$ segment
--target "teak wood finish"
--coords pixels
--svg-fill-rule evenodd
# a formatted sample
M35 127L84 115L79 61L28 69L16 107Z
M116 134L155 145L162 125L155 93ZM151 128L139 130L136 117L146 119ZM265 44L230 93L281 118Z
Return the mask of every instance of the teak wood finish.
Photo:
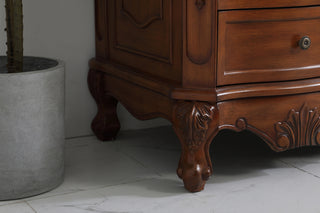
M320 0L278 0L274 1L264 0L162 0L95 0L96 16L96 57L90 61L90 69L88 80L90 90L97 103L98 112L92 123L92 129L100 140L114 139L120 127L116 112L118 100L136 117L143 120L158 117L163 117L170 121L181 142L182 152L177 171L179 177L183 179L186 189L192 192L201 191L213 171L209 149L212 140L221 129L230 129L236 131L248 130L260 136L273 150L278 152L299 147L319 145L320 139L320 63Z

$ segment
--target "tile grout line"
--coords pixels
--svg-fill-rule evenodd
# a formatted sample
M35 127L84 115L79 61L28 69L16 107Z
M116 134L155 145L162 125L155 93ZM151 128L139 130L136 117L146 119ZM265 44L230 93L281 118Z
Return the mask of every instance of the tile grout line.
M154 169L149 167L143 163L141 162L137 159L131 155L124 151L120 149L118 149L116 144L113 144L112 148L114 151L122 154L126 157L127 157L135 162L144 168L150 170L160 177L162 176L159 172Z
M76 193L83 191L87 191L86 190L76 189L78 190L74 190L72 191L66 192L59 194L48 195L48 196L43 195L43 197L38 198L37 199L35 195L35 197L30 197L25 199L24 201L26 202L40 200L49 198L54 197L68 195ZM90 190L92 189L88 189L88 191Z
M31 198L24 201L29 201L45 199L47 198L60 196L63 195L67 195L76 193L86 191L96 190L100 188L105 188L122 185L138 182L142 182L144 181L156 179L158 177L149 177L147 178L139 177L134 180L129 181L123 181L119 183L110 185L106 185L92 188L88 189L78 189L73 191L67 192L60 194L58 194L47 196L40 198ZM116 144L112 143L114 142L109 142L111 143L111 147L113 150L113 151L121 153L123 156L128 158L132 160L144 168L149 169L156 175L160 177L162 176L160 173L153 169L145 165L141 162L129 154L121 150L117 149Z
M118 151L120 152L126 156L140 165L144 168L146 169L150 169L152 171L157 175L161 177L162 176L159 172L152 168L149 168L149 167L145 165L137 159L129 154L120 150Z
M164 151L177 152L181 152L181 148L162 148L161 146L157 147L152 146L138 145L132 145L131 147L139 148L143 149L158 150Z
M31 198L33 197L27 198L27 199L20 202L19 203L27 202L32 201L36 201L50 198L55 197L61 196L74 194L76 193L83 192L92 191L100 189L109 188L111 187L124 185L128 184L141 182L151 180L157 179L155 177L151 177L149 178L142 178L130 181L125 181L115 184L111 185L107 185L103 186L95 187L88 189L80 189L73 191L63 193L59 194L56 194L39 198ZM12 205L10 204L6 204L2 206L8 205ZM15 202L14 204L16 204Z
M137 131L141 130L142 131L147 130L151 130L161 128L167 128L172 126L170 125L160 125L162 126L150 127L135 129L129 129L121 130L121 134L123 133ZM65 137L65 140L75 139L87 137L94 137L96 136L92 133L90 134L85 135L73 136L69 137Z
M28 202L29 201L25 201L26 204L31 208L34 213L38 213L37 212Z
M84 135L69 137L65 137L65 141L66 140L78 139L88 137L92 137L96 136L92 134L90 135Z
M320 179L320 176L314 174L298 167L292 164L291 164L279 159L280 162L284 163L284 164L296 169L302 172L310 175L318 179Z

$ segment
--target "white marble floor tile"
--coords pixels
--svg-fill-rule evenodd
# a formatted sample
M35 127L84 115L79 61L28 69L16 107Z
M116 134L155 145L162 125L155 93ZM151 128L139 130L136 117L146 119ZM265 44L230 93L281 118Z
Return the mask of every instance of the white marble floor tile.
M66 163L66 176L65 183L68 184L73 185L82 190L103 186L112 185L136 179L140 177L152 176L156 175L122 153L115 151L112 143L101 143L97 142L88 145L74 148L67 150Z
M291 150L287 152L283 153L279 153L276 155L278 159L287 164L297 168L304 172L305 172L320 178L320 147L309 147L307 148L299 149L295 150Z
M196 206L194 202L197 198L193 193L186 193L181 184L177 181L161 179L153 179L151 180L139 181L121 185L108 187L97 190L93 190L74 193L74 194L52 197L39 200L33 200L28 203L39 213L54 213L59 212L64 213L78 213L89 212L112 213L137 213L162 212L175 213L180 211L187 212L194 212L202 206ZM201 204L200 199L198 204Z
M70 194L63 195L50 197L27 201L30 206L38 213L80 213L95 212L90 210L95 206L105 201L105 198L93 190L88 190L90 191L85 191L77 192ZM104 213L108 213L107 209Z
M264 175L257 176L252 173L245 178L239 178L236 171L233 178L228 178L224 182L224 174L217 174L213 181L209 181L206 188L203 192L193 194L185 191L180 180L171 175L158 177L154 179L139 181L93 190L39 200L30 201L30 205L39 213L46 212L68 212L72 213L85 212L120 213L142 213L157 212L161 213L190 212L212 213L255 212L305 212L316 213L319 209L317 204L318 194L320 187L319 181L309 175L290 167L282 166L280 161L279 165L274 165L274 167L259 172ZM306 183L298 185L299 181Z
M181 150L179 141L171 126L165 126L161 127L149 129L137 130L127 131L123 133L120 133L115 143L118 147L133 147L153 149L162 150L174 150L178 151Z
M177 169L180 156L180 149L179 151L175 150L165 150L149 148L141 147L128 147L122 146L120 149L118 146L117 150L127 155L127 156L143 165L145 167L153 171L159 175L174 173L175 173L176 169Z
M204 191L197 193L189 193L183 187L182 181L177 177L175 172L180 154L180 145L170 126L156 129L131 131L121 133L116 141L107 143L98 142L94 137L88 137L68 140L66 155L66 176L65 181L60 187L53 191L36 197L25 199L26 203L22 201L0 202L0 213L14 212L23 213L35 212L40 213L88 213L92 212L105 213L172 213L180 212L187 213L191 212L212 213L288 213L320 213L320 205L318 201L320 193L320 149L313 149L306 152L295 151L286 153L274 153L269 150L262 141L250 134L235 134L228 132L222 132L213 143L211 151L214 168L214 177L208 181Z
M256 137L241 134L222 137L225 141L218 141L219 144L213 147L214 176L208 182L204 191L196 194L199 197L212 209L208 212L229 213L238 212L253 213L258 212L267 213L271 212L275 213L292 212L310 212L315 213L320 212L320 206L317 201L320 194L320 179L301 170L284 161L286 153L275 153L271 152L262 144L252 144L257 142ZM298 157L293 153L290 160L294 162ZM249 140L247 143L242 140Z
M159 176L154 171L145 167L125 154L116 150L113 142L108 142L104 143L100 142L94 137L74 139L67 142L66 155L65 180L60 187L50 192L34 197L29 198L26 200L31 200L40 198L53 196L92 189L134 181L145 178Z
M36 213L27 203L23 202L19 202L19 203L12 204L0 206L0 213Z
M106 197L106 201L95 208L97 210L101 211L107 209L111 212L136 212L147 213L152 212L159 213L166 212L170 213L183 212L187 213L200 212L205 212L206 207L201 200L199 200L193 193L187 193L178 179L174 178L175 179L161 177L156 179L138 182L122 185L118 187L110 187L96 191Z
M16 200L4 201L0 201L0 206L12 204L24 202L24 200L20 199Z
M318 201L318 197L320 194L320 181L314 177L294 169L295 168L284 168L274 169L276 168L263 170L264 176L248 177L245 179L238 179L237 174L231 181L230 176L225 183L223 176L215 175L218 176L211 181L209 181L204 191L197 194L200 198L210 206L212 212L225 213L241 212L250 213L260 212L265 213L274 212L272 213L294 212L298 213L301 212L316 213L320 211L320 206ZM221 181L216 182L217 178Z

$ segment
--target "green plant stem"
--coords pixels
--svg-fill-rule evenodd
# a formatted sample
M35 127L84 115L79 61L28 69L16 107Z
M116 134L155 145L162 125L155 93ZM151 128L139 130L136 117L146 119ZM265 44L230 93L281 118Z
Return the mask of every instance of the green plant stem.
M7 66L9 73L18 72L23 72L23 13L22 0L5 0L6 16L6 20L7 42L7 61L8 59Z

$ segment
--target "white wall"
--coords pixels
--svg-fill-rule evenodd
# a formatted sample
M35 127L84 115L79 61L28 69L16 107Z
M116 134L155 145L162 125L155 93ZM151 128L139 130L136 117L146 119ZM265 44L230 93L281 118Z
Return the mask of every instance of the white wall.
M92 134L90 127L90 122L96 112L96 107L94 101L90 95L87 86L86 80L88 69L88 60L94 56L94 0L24 0L24 49L25 55L29 55L49 57L63 59L66 63L66 137L74 137ZM119 107L118 113L123 130L130 129L146 128L155 126L166 125L169 123L162 119L158 119L144 122L134 119L123 107ZM3 55L6 51L5 41L6 37L4 30L5 26L5 13L4 6L5 0L0 0L0 54Z

